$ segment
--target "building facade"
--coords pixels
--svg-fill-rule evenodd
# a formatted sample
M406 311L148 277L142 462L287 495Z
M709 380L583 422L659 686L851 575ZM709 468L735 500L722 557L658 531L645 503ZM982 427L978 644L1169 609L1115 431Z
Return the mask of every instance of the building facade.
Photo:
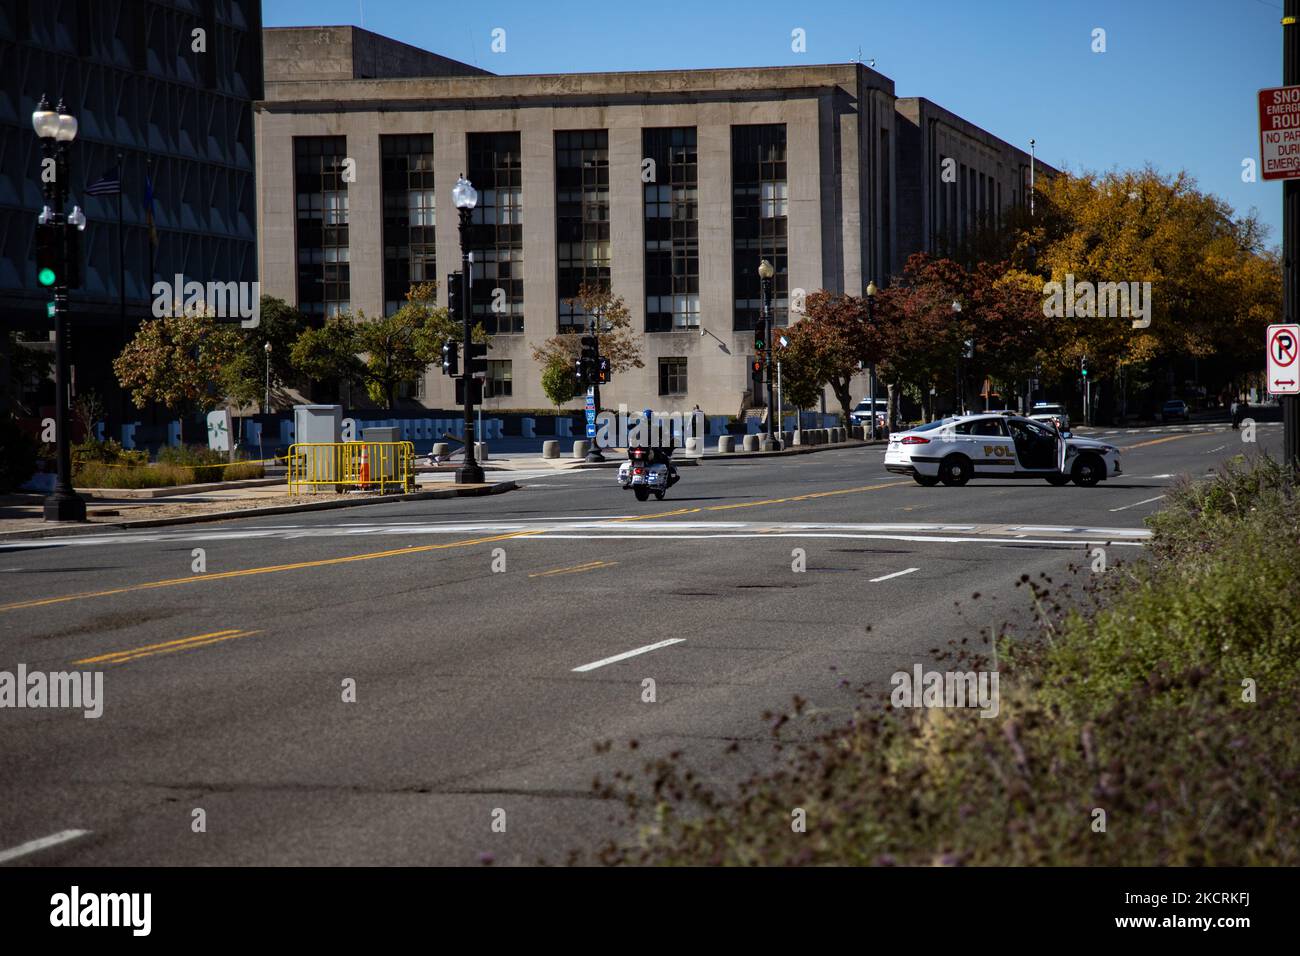
M262 97L261 9L259 0L8 0L0 5L0 62L7 77L0 115L0 310L6 330L21 330L27 338L48 341L53 323L45 314L49 294L36 281L34 234L41 207L41 148L29 118L43 94L54 107L61 98L80 126L69 152L73 177L68 206L80 203L85 213L83 285L70 293L73 380L78 394L94 391L104 401L110 426L139 417L116 385L110 365L143 317L149 316L155 277L170 279L178 273L202 283L257 280L252 102ZM87 195L86 187L116 177L121 186L118 194ZM30 405L52 404L52 382L32 391Z
M885 284L910 252L923 247L912 224L918 199L899 190L915 178L922 193L935 188L926 177L907 177L898 165L926 161L899 143L915 124L889 78L860 64L625 73L498 76L350 27L268 29L264 32L266 96L256 107L262 291L297 303L311 315L392 312L411 283L436 277L445 304L447 274L459 269L461 248L451 188L463 172L480 192L467 242L475 258L471 309L492 334L487 409L549 408L532 350L555 333L584 326L588 319L570 300L583 281L602 280L628 304L645 366L618 374L602 392L602 403L732 414L754 401L753 329L762 308L757 267L766 258L776 267L773 307L778 326L796 319L803 295L821 289L861 295L869 281ZM966 166L980 171L972 193L991 205L1018 202L1025 191L983 153L996 138L969 136L950 147ZM407 395L427 408L454 406L454 384L433 368Z

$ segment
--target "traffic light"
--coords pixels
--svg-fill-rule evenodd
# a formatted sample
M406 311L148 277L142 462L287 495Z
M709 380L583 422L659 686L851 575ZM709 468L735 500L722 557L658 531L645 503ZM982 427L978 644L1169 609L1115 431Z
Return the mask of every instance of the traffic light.
M1081 361L1081 373L1084 378L1087 378L1089 374L1087 364L1087 360L1086 355Z
M597 380L598 384L608 384L611 377L611 368L609 359L604 357L599 357L597 365Z
M37 276L40 285L47 288L58 285L62 270L62 258L60 246L62 239L62 224L50 222L38 224L36 228Z
M767 337L765 333L762 329L755 329L754 348L756 354L765 354L767 347Z
M755 373L759 373L763 370L764 364L762 360L756 358L752 364L752 369Z
M486 357L487 347L486 343L477 343L471 342L466 346L465 357L465 366L466 376L480 378L486 377L487 371Z
M583 358L577 358L574 362L574 381L575 387L579 390L584 390L588 387L589 383L586 376L586 367Z
M599 382L599 339L593 335L583 335L580 341L581 347L581 353L578 363L577 379L581 388L589 387Z
M447 275L448 303L449 318L460 321L464 319L462 296L462 272L452 272Z
M454 340L449 340L442 345L442 374L454 377L459 375L459 343Z

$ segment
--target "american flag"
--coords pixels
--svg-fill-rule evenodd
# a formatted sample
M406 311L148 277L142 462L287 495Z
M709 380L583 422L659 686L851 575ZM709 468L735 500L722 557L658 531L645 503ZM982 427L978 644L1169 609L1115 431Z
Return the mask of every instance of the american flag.
M85 191L86 196L118 195L121 191L121 182L118 168L114 168L106 173L103 177L88 186Z

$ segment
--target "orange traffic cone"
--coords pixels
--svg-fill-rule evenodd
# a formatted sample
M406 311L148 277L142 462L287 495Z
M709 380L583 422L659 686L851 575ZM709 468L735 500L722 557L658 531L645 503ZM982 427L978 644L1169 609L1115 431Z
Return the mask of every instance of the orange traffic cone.
M361 452L359 480L359 484L366 487L370 482L370 470L368 456L368 446L363 444Z

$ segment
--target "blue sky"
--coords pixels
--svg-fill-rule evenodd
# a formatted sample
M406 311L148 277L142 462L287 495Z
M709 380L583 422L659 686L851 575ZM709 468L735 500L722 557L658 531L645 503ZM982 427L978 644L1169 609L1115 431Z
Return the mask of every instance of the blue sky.
M1279 183L1242 183L1242 160L1259 157L1255 91L1281 84L1281 0L806 0L802 2L686 0L469 0L459 3L406 0L263 0L265 26L360 24L375 32L503 74L809 64L851 61L859 54L895 82L898 96L924 96L1020 146L1035 137L1042 160L1074 171L1153 166L1167 173L1185 168L1205 191L1218 194L1242 214L1254 207L1270 229L1269 244L1281 242L1281 188ZM800 27L807 36L806 54L791 51L791 31ZM1092 53L1093 29L1105 29L1106 53ZM506 51L492 53L492 30L505 29Z

